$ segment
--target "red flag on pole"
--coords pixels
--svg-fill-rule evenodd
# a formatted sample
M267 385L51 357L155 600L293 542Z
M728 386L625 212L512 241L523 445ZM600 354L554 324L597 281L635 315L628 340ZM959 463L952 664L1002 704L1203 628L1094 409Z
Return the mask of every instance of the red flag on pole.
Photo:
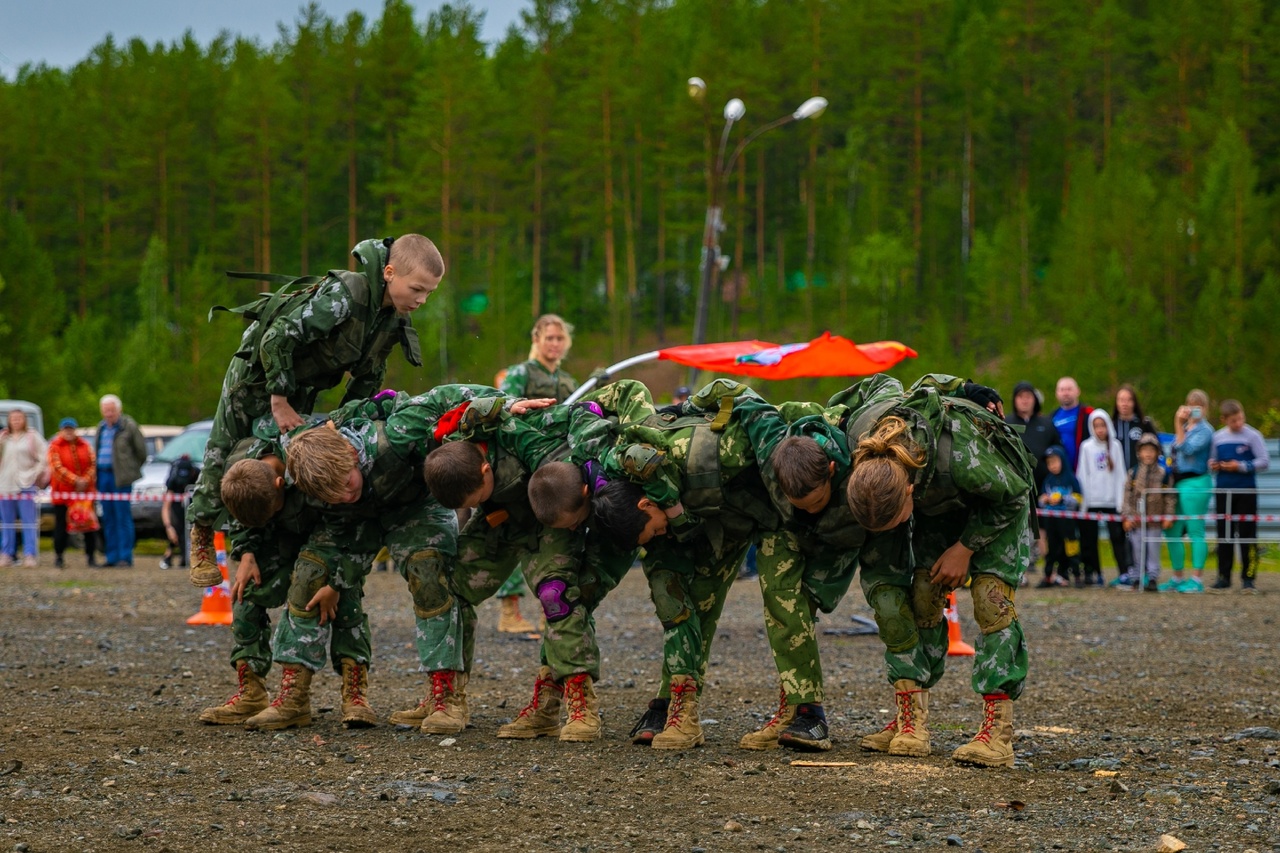
M806 377L869 375L888 369L906 358L918 356L914 350L897 341L884 341L860 345L840 336L826 332L807 343L780 345L755 340L672 347L658 351L657 359L668 360L705 371L779 380Z

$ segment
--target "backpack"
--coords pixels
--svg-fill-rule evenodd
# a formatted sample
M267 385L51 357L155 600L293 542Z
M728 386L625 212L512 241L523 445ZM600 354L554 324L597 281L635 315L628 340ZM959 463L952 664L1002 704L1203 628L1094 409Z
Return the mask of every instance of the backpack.
M184 454L172 462L165 483L167 491L182 494L197 481L200 470L200 466L191 459L190 455Z

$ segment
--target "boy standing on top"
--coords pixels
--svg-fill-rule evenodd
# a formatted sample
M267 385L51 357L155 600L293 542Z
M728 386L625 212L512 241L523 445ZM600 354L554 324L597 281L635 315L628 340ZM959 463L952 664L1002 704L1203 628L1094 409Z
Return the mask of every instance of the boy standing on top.
M409 363L421 367L419 347L408 316L434 292L446 270L438 248L426 237L410 233L399 238L363 241L351 251L364 272L332 270L321 279L302 278L293 283L312 285L301 290L270 292L249 305L230 310L252 320L228 369L189 513L192 521L190 579L195 586L206 587L222 581L212 548L212 533L224 511L218 490L229 452L238 441L249 436L255 419L269 412L283 433L303 423L298 411L310 412L318 393L336 385L349 373L344 403L367 397L380 388L391 349L399 342Z

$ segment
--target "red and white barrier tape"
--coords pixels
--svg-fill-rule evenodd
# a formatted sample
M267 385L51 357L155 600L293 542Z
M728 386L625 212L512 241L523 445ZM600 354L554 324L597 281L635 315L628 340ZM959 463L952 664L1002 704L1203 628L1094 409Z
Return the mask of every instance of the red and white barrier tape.
M1280 515L1270 514L1226 514L1210 513L1202 515L1162 515L1128 516L1122 514L1048 509L1038 508L1037 513L1040 517L1057 518L1068 518L1101 521L1123 521L1130 518L1141 519L1147 521L1162 521L1197 520L1212 521L1219 520L1265 522L1280 522Z
M52 500L84 501L82 500L103 501L158 502L182 502L186 496L173 493L167 493L159 495L137 495L127 492L110 493L92 492L69 492L35 493L0 493L0 500L16 500L31 499L41 503L47 503Z

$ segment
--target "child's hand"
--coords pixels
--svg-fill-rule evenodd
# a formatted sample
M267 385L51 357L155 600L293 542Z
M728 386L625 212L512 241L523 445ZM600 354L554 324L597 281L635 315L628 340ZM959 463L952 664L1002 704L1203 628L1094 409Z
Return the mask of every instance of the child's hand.
M510 413L516 415L521 415L531 411L546 408L556 404L555 398L536 398L521 400L513 403L510 408Z
M303 420L293 408L284 395L271 395L271 402L272 416L281 432L285 433L302 424Z
M968 571L970 559L974 552L957 541L945 551L932 567L930 578L931 582L954 590L961 585Z
M240 558L238 563L235 580L231 590L233 599L238 603L242 603L245 589L251 580L256 586L261 584L260 571L253 554L247 553Z
M320 625L324 625L329 621L336 618L337 608L339 600L339 592L331 586L327 585L316 592L305 608L309 611L319 606Z
M1161 525L1163 530L1167 530L1171 529L1173 525L1173 521L1167 519L1163 521L1162 520Z
M1131 531L1136 528L1136 523L1130 519L1125 519L1122 523L1122 527L1126 532Z

